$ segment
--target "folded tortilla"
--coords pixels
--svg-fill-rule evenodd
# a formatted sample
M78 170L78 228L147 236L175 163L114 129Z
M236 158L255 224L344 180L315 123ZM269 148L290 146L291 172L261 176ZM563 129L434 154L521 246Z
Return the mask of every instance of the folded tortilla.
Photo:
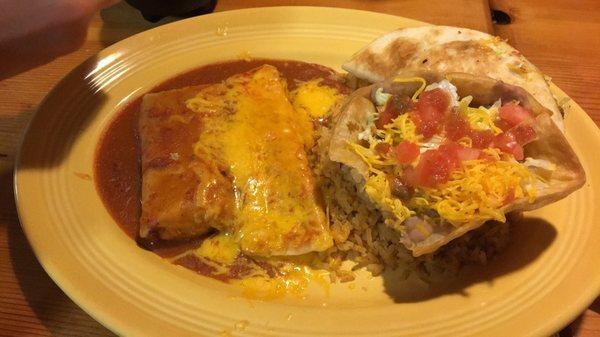
M141 238L156 240L188 239L205 233L214 228L222 227L233 219L233 186L231 177L226 174L226 167L221 163L196 157L193 151L194 145L202 131L203 117L186 107L185 102L200 91L202 87L189 87L144 95L142 103L139 124L139 130L142 154L142 209L139 234Z
M407 76L418 76L426 79L428 84L446 79L456 86L460 97L471 95L475 105L490 106L500 98L503 102L514 100L535 113L535 130L538 138L524 147L525 156L549 161L556 167L545 183L538 187L535 201L531 202L525 197L517 199L499 209L505 213L513 211L524 211L536 209L561 199L578 189L585 183L585 173L576 155L561 131L551 119L549 111L536 101L534 97L522 88L489 78L478 77L462 73L450 73L445 75L431 72L411 72ZM330 159L344 164L358 171L366 180L369 176L368 167L360 156L349 148L348 144L359 142L359 134L365 129L376 110L370 98L370 93L374 86L386 86L386 83L377 83L372 86L361 88L351 95L337 117L329 150ZM479 227L486 221L473 221L457 227L449 225L436 227L431 235L421 241L411 239L405 227L400 230L402 243L416 256L434 252L440 247L469 231ZM394 83L396 90L401 90L411 96L418 88L421 83ZM384 210L383 205L378 205L378 201L371 198L375 205Z
M353 57L341 67L359 78L374 83L398 75L402 76L404 71L432 71L442 73L462 72L472 74L479 77L488 77L524 88L543 106L548 109L551 117L560 130L564 131L563 119L556 101L543 74L517 50L497 37L481 32L464 28L441 26L423 26L397 30L383 35L352 56Z

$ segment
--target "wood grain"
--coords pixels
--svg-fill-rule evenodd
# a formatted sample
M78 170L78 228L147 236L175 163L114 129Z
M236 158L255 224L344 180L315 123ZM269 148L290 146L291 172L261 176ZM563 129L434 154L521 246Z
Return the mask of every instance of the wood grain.
M142 31L173 20L169 19L155 24L144 21L140 14L122 2L103 11L92 20L86 41L81 49L43 66L0 82L0 306L0 336L108 336L113 335L73 303L51 280L37 261L19 225L12 190L12 167L20 139L31 116L45 95L64 75L81 62L107 46ZM489 32L497 32L522 51L572 97L600 124L600 93L595 90L595 84L600 78L599 69L600 5L594 0L578 1L576 6L566 1L492 1L491 6L507 11L515 20L508 26L494 26L490 19L488 2L484 0L406 0L402 1L384 0L335 0L327 2L327 6L361 9L403 16L443 25L457 25ZM600 334L600 304L594 304L584 315L562 332L563 336L594 336ZM324 5L325 1L291 0L284 1L266 0L219 0L216 10L221 11L245 7L284 5Z
M512 18L512 23L505 25L495 25L496 34L506 39L544 72L551 77L555 83L571 97L576 99L579 105L600 125L600 92L597 88L600 81L600 10L600 3L596 0L581 0L576 2L553 0L522 0L517 2L509 0L493 0L490 5L494 9L502 10Z
M337 0L333 1L297 0L282 1L278 0L247 0L243 1L231 0L220 0L217 4L216 11L228 10L251 7L277 6L286 5L311 6L323 6L347 8L372 11L402 16L440 25L460 26L492 33L492 27L488 2L484 0L412 0L408 1L386 0L369 1L359 0Z

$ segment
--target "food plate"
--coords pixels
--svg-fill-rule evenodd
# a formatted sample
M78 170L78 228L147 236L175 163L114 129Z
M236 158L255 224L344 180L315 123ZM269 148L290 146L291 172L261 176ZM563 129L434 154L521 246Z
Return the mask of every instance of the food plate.
M600 291L600 249L591 238L600 237L600 227L594 224L600 215L594 203L600 190L600 183L594 173L600 170L591 144L600 144L600 132L584 111L558 88L551 88L565 106L567 135L588 174L587 185L566 199L526 215L513 229L512 242L504 253L484 267L465 268L458 279L436 287L408 280L401 282L391 276L373 277L361 273L353 283L309 288L304 299L294 296L269 301L254 300L242 297L236 288L167 263L154 254L140 249L117 225L106 210L95 189L93 171L94 152L104 129L122 106L164 80L201 65L223 60L250 57L299 60L318 63L337 69L353 53L382 33L398 28L426 24L405 18L355 10L303 7L278 7L250 9L213 14L169 24L137 35L111 46L72 71L45 99L29 126L16 165L15 190L21 223L41 264L58 285L89 314L116 333L127 335L226 335L289 336L320 335L493 336L514 334L540 336L549 335L565 325L590 304Z

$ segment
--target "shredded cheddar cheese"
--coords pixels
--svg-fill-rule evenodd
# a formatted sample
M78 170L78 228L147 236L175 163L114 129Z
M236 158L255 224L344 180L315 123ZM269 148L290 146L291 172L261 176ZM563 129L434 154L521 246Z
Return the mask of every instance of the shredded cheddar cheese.
M492 219L503 222L507 219L501 209L510 193L515 199L527 197L531 203L535 200L536 192L534 185L535 178L527 168L518 162L507 160L496 160L492 161L487 160L473 160L463 162L461 169L452 172L451 178L448 182L437 187L424 189L427 198L426 204L437 211L440 216L456 226L473 221L483 221Z
M497 102L489 108L481 106L477 108L468 107L472 100L472 96L466 96L459 101L459 111L465 115L471 127L476 130L490 130L496 135L502 133L501 129L495 125L494 121L498 115L498 110L500 105L500 101Z
M365 191L373 201L384 208L384 210L394 214L399 223L403 222L406 219L415 213L409 209L397 198L392 197L389 183L384 173L380 173L368 178L365 187Z
M382 157L376 150L376 145L384 143L393 146L394 143L398 143L403 140L407 140L412 142L418 144L422 141L423 136L416 133L416 126L409 117L409 114L403 114L394 119L391 123L385 125L383 129L375 131L377 137L369 137L369 146L368 148L356 143L349 143L350 149L360 156L367 165L370 171L375 174L382 173L382 168L396 165L397 161L392 158Z
M418 96L424 91L427 85L427 83L425 79L420 77L397 77L393 79L393 82L401 83L405 83L420 82L421 84L420 88L413 94L412 99L414 101L416 101Z
M397 77L392 80L392 82L401 83L407 83L418 82L422 83L420 88L416 90L412 97L412 101L416 101L419 96L423 91L427 85L427 81L425 81L425 79L421 77Z
M372 143L368 149L358 144L354 143L350 143L349 146L356 154L360 156L367 165L370 171L376 174L382 173L381 169L379 169L376 167L391 166L396 165L396 161L392 159L382 159L376 152L374 148L378 143Z
M409 114L402 114L396 118L389 124L385 125L383 130L378 130L377 133L387 140L387 137L394 138L394 140L398 142L402 140L407 140L417 144L421 142L424 136L417 134L417 129L415 123L409 118Z

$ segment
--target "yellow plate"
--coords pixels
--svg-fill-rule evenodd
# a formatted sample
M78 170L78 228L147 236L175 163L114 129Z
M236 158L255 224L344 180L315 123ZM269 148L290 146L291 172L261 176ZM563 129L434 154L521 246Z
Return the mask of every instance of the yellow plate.
M235 288L172 265L141 249L121 231L104 208L91 180L94 152L102 131L120 107L158 83L179 73L207 63L246 56L291 59L318 63L336 68L354 52L379 35L397 28L425 24L404 18L354 10L301 7L279 7L241 10L214 14L173 23L129 38L106 49L74 70L48 95L30 124L17 163L15 182L19 214L24 229L39 260L53 280L77 303L100 322L121 335L255 335L259 336L352 335L463 336L549 335L562 327L588 306L600 291L600 246L593 241L600 236L599 213L596 203L600 184L596 174L600 169L595 149L600 142L600 132L587 115L574 102L570 102L566 124L569 138L580 157L588 175L586 186L564 200L527 215L527 219L516 226L512 244L505 253L486 267L466 269L462 277L443 288L429 287L416 281L400 282L389 276L372 278L362 274L354 284L332 285L327 295L319 286L309 291L307 300L294 297L264 302L239 298Z

